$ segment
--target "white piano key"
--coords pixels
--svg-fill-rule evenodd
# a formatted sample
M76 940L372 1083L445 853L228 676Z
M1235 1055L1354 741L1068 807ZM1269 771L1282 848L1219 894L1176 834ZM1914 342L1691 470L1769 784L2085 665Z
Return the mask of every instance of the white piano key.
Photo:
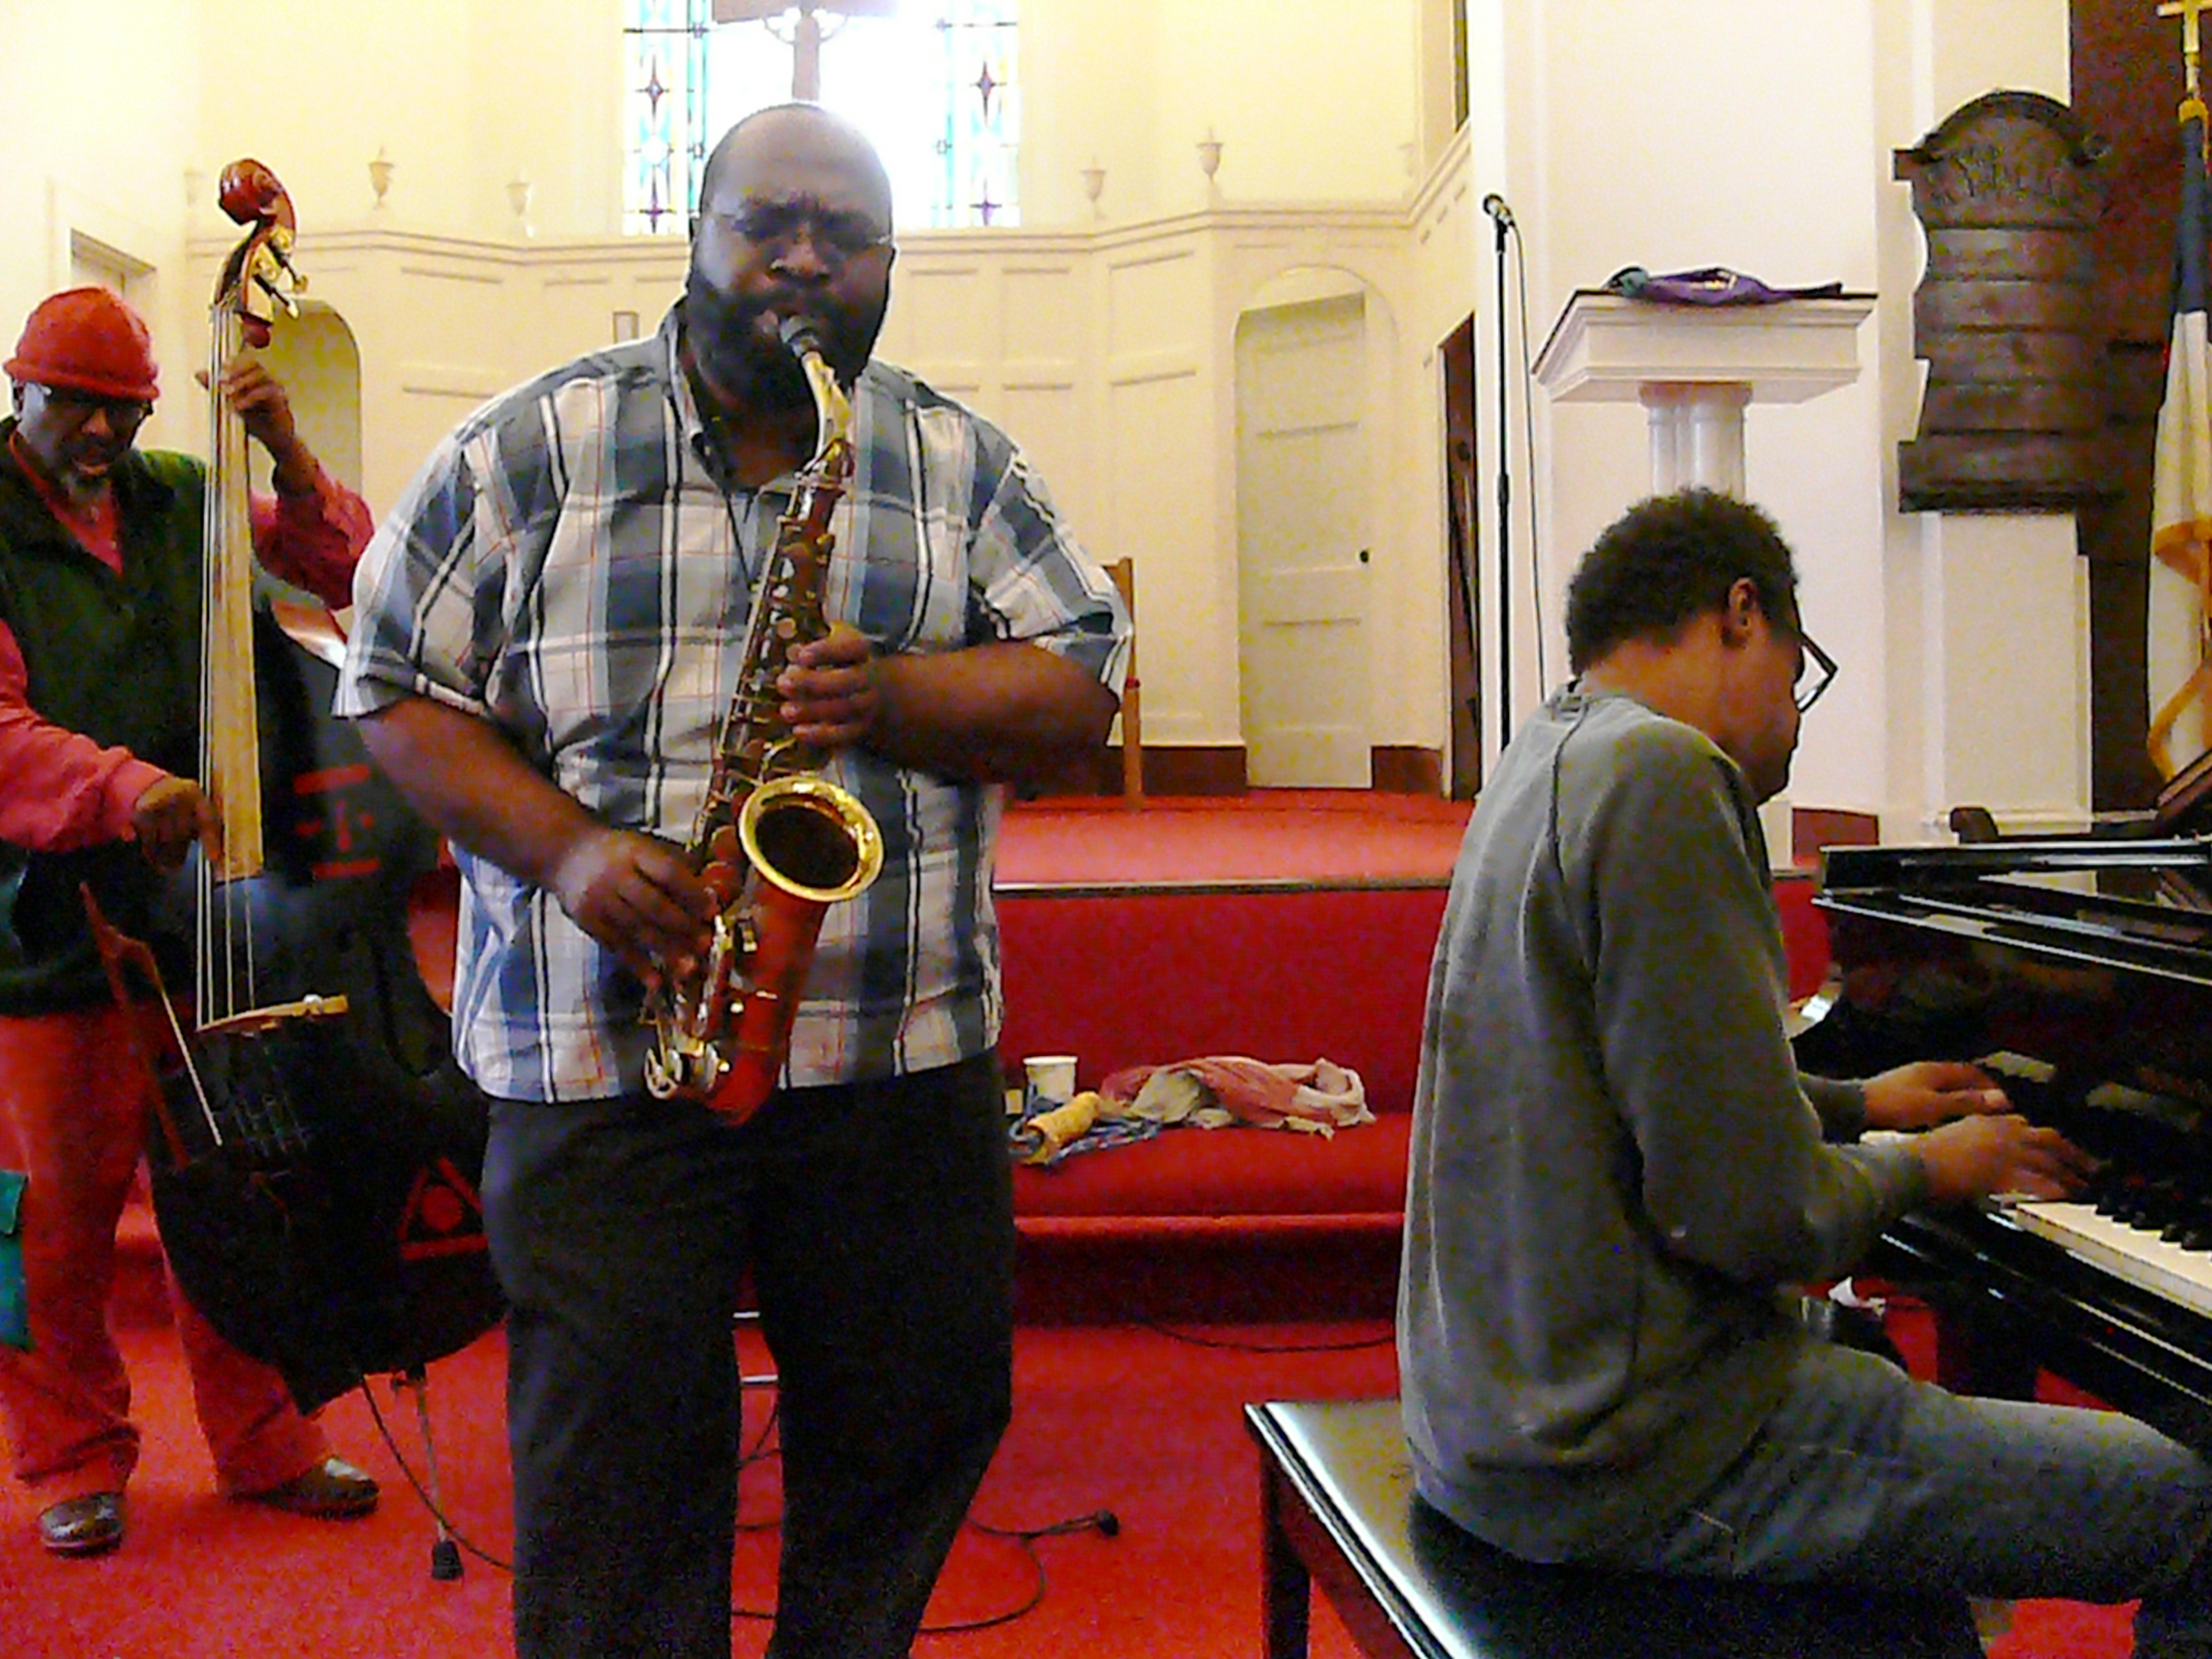
M2161 1240L2157 1234L2100 1214L2092 1205L2069 1201L2021 1200L2008 1205L2000 1212L2024 1231L2054 1242L2081 1260L2134 1285L2182 1304L2202 1315L2212 1317L2212 1251L2188 1250Z

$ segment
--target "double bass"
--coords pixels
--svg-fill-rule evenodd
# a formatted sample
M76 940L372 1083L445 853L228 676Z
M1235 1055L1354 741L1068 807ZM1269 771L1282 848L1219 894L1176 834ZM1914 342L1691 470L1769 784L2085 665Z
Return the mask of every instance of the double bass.
M435 833L398 799L348 725L328 714L337 677L336 629L325 616L258 591L248 516L246 433L216 385L239 349L267 345L277 307L296 313L293 205L272 173L244 160L222 173L220 204L246 230L216 285L210 363L211 444L206 495L199 778L220 822L220 844L190 859L154 931L165 951L114 931L84 895L115 994L158 997L173 1039L167 1054L145 1056L159 1079L147 1159L158 1227L178 1285L228 1342L278 1370L302 1411L311 1411L377 1373L416 1373L491 1328L503 1307L489 1264L479 1194L489 1103L453 1060L447 1018L427 981L416 938L447 939L459 884ZM193 963L190 1000L173 996L160 971L162 954Z

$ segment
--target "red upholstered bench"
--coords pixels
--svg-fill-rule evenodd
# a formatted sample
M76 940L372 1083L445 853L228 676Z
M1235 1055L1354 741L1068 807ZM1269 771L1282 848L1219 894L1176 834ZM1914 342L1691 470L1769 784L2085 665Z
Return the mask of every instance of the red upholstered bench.
M1324 887L1249 884L1139 890L1017 890L999 896L1007 1008L1000 1049L1014 1077L1024 1056L1062 1052L1077 1056L1079 1087L1091 1087L1119 1068L1224 1053L1294 1064L1325 1058L1359 1073L1370 1109L1381 1116L1408 1113L1418 1066L1422 1003L1445 890L1436 884ZM1325 1139L1282 1130L1176 1128L1143 1146L1077 1157L1050 1170L1024 1170L1021 1191L1040 1213L1077 1213L1085 1206L1046 1196L1079 1181L1108 1213L1144 1213L1106 1166L1145 1158L1165 1172L1175 1145L1209 1146L1223 1172L1214 1203L1188 1188L1163 1188L1161 1213L1224 1212L1276 1156L1301 1190L1265 1207L1314 1212L1318 1197L1311 1184L1327 1162L1347 1163L1343 1194L1350 1208L1371 1209L1379 1189L1339 1155L1370 1134L1366 1125Z
M1054 1168L1018 1167L1015 1175L1018 1225L1030 1238L1186 1237L1194 1241L1231 1230L1256 1238L1319 1240L1352 1233L1395 1237L1402 1219L1411 1112L1380 1113L1373 1123L1339 1131L1334 1137L1245 1128L1170 1130L1146 1142L1072 1158Z
M1139 889L1012 887L998 894L1007 1008L999 1052L1012 1079L1029 1054L1074 1054L1081 1088L1121 1068L1224 1053L1293 1064L1326 1059L1359 1073L1376 1121L1322 1137L1281 1130L1174 1128L1141 1143L1077 1155L1049 1168L1016 1167L1015 1199L1032 1316L1287 1316L1387 1313L1391 1306L1427 975L1447 892L1441 884L1301 884L1252 883ZM1816 988L1826 965L1826 935L1807 876L1777 878L1795 995ZM1088 1281L1066 1295L1073 1267ZM1036 1284L1048 1271L1059 1276L1048 1292Z
M1000 1048L1012 1078L1030 1054L1074 1054L1081 1088L1124 1067L1224 1053L1297 1064L1324 1058L1359 1073L1376 1121L1322 1137L1277 1129L1174 1127L1146 1142L1073 1156L1050 1168L1017 1167L1014 1191L1030 1316L1266 1317L1388 1310L1402 1212L1407 1149L1427 970L1445 896L1442 885L1253 884L1140 889L1003 889L998 896L1007 1008Z

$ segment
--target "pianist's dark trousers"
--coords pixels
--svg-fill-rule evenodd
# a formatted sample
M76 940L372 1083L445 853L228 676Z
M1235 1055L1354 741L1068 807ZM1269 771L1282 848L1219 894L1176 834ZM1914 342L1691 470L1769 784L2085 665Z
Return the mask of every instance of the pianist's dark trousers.
M564 1103L495 1102L486 1162L486 1213L495 1262L510 1300L508 1406L516 1522L515 1637L520 1659L728 1659L740 1407L731 1313L748 1266L780 1381L776 1398L784 1502L774 1653L782 1659L904 1659L935 1578L1011 1413L1012 1225L1003 1098L994 1056L908 1077L779 1093L744 1127L728 1127L705 1109L638 1099Z
M2053 1597L2105 1603L2143 1598L2136 1622L2136 1654L2161 1659L2212 1659L2212 1468L2187 1448L2119 1413L1958 1396L1912 1378L1876 1356L1824 1344L1808 1349L1788 1396L1742 1457L1686 1511L1607 1553L1603 1564L1630 1570L1778 1582L1840 1581L2005 1599Z

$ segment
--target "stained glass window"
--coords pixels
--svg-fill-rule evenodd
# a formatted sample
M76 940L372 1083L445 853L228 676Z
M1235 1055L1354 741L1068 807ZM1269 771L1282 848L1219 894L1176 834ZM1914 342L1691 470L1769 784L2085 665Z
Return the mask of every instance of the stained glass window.
M899 0L892 15L847 16L836 10L837 0L819 0L821 101L855 122L874 143L892 179L896 222L905 227L1014 225L1020 221L1018 160L1021 126L1016 0ZM698 168L714 139L750 111L790 99L800 8L796 3L778 17L715 26L710 0L629 0L625 228L632 232L684 234L696 198ZM636 43L679 40L659 47L655 64L641 67L653 48ZM681 78L684 96L649 90Z
M1015 0L940 0L946 107L940 145L940 191L933 199L932 223L942 226L1020 222L1017 162L1020 128L1020 84L1017 71Z
M686 234L705 153L708 37L711 23L711 0L627 0L627 23L623 32L625 155L623 181L623 229L629 234Z

